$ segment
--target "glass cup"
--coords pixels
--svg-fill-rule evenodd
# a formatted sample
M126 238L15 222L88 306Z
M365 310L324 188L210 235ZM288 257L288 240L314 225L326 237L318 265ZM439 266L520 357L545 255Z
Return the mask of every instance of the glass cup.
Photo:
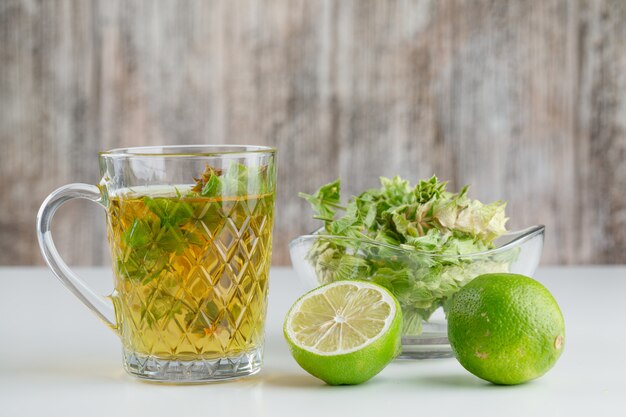
M124 367L131 375L150 380L169 382L197 382L235 378L256 373L261 368L271 252L276 176L275 161L276 151L268 146L171 146L116 149L100 153L99 159L102 178L98 186L83 184L70 184L55 190L43 203L37 218L37 230L40 247L46 262L61 282L120 336L122 342ZM61 204L73 198L84 198L96 202L106 210L108 236L116 287L109 297L102 297L94 293L62 260L53 243L50 228L53 215Z

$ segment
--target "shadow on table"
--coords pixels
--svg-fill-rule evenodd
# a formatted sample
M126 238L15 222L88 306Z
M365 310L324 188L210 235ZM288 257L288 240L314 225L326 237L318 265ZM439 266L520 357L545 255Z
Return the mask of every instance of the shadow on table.
M441 375L427 375L416 378L416 381L429 385L441 386L460 387L468 388L479 387L483 388L485 384L484 382L470 375L450 374L445 374Z
M325 389L330 387L322 381L309 375L282 373L272 373L264 377L263 383L269 386L272 386L280 388L293 388L297 389L302 388L312 388Z
M265 378L264 383L270 386L274 386L282 388L299 388L322 387L327 386L323 382L309 375L287 374L277 373L275 374L267 375Z
M439 374L435 375L426 375L415 378L411 380L418 383L421 385L452 387L470 389L478 389L482 390L489 389L504 389L509 388L512 386L500 385L496 385L480 379L469 374L465 375L461 374Z
M359 389L360 385L342 385L332 386L308 374L300 374L276 372L276 373L265 375L263 383L264 385L284 389L307 389L344 390ZM368 387L371 387L380 384L384 384L385 382L383 378L374 378L366 383Z

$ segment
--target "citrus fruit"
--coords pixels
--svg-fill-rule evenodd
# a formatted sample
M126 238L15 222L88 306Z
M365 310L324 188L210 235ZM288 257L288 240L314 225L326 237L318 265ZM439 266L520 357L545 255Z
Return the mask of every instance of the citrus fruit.
M318 288L309 292L296 301L288 313L284 325L284 334L294 359L307 372L331 385L358 384L368 380L378 373L399 353L401 346L401 310L397 301L388 290L378 285L360 281L338 281Z
M492 383L509 385L522 383L541 376L553 366L563 351L564 345L564 318L555 300L546 288L531 278L522 275L502 273L480 275L458 291L449 302L447 315L448 323L448 337L454 353L461 365L473 374Z

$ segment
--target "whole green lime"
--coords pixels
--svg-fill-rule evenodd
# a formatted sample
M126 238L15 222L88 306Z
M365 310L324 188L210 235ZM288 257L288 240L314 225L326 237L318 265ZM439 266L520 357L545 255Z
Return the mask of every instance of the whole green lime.
M563 351L565 339L564 319L555 299L545 287L533 279L523 275L503 273L484 274L474 279L455 294L450 301L447 312L448 326L448 336L453 352L463 367L478 377L496 384L510 385L523 383L541 376L551 369Z
M304 370L331 385L359 384L368 380L381 371L401 350L401 326L402 314L398 302L387 289L373 283L358 281L338 281L318 288L306 294L296 301L287 314L284 326L284 334L293 357Z

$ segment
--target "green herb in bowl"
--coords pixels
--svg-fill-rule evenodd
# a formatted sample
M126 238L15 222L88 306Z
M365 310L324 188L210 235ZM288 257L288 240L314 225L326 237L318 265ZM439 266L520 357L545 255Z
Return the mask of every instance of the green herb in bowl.
M446 192L446 184L433 177L427 180L422 180L414 187L401 177L381 178L381 188L367 190L359 195L351 197L345 206L341 204L339 180L325 185L312 195L303 193L299 195L311 204L316 218L323 221L324 225L307 251L306 259L313 267L319 284L346 279L370 280L386 287L397 297L403 310L403 336L414 336L422 333L423 325L439 307L444 307L448 298L473 278L483 273L509 271L509 265L518 255L518 247L505 251L496 251L495 240L506 233L505 203L500 201L484 204L467 196L468 186L464 187L457 193Z

